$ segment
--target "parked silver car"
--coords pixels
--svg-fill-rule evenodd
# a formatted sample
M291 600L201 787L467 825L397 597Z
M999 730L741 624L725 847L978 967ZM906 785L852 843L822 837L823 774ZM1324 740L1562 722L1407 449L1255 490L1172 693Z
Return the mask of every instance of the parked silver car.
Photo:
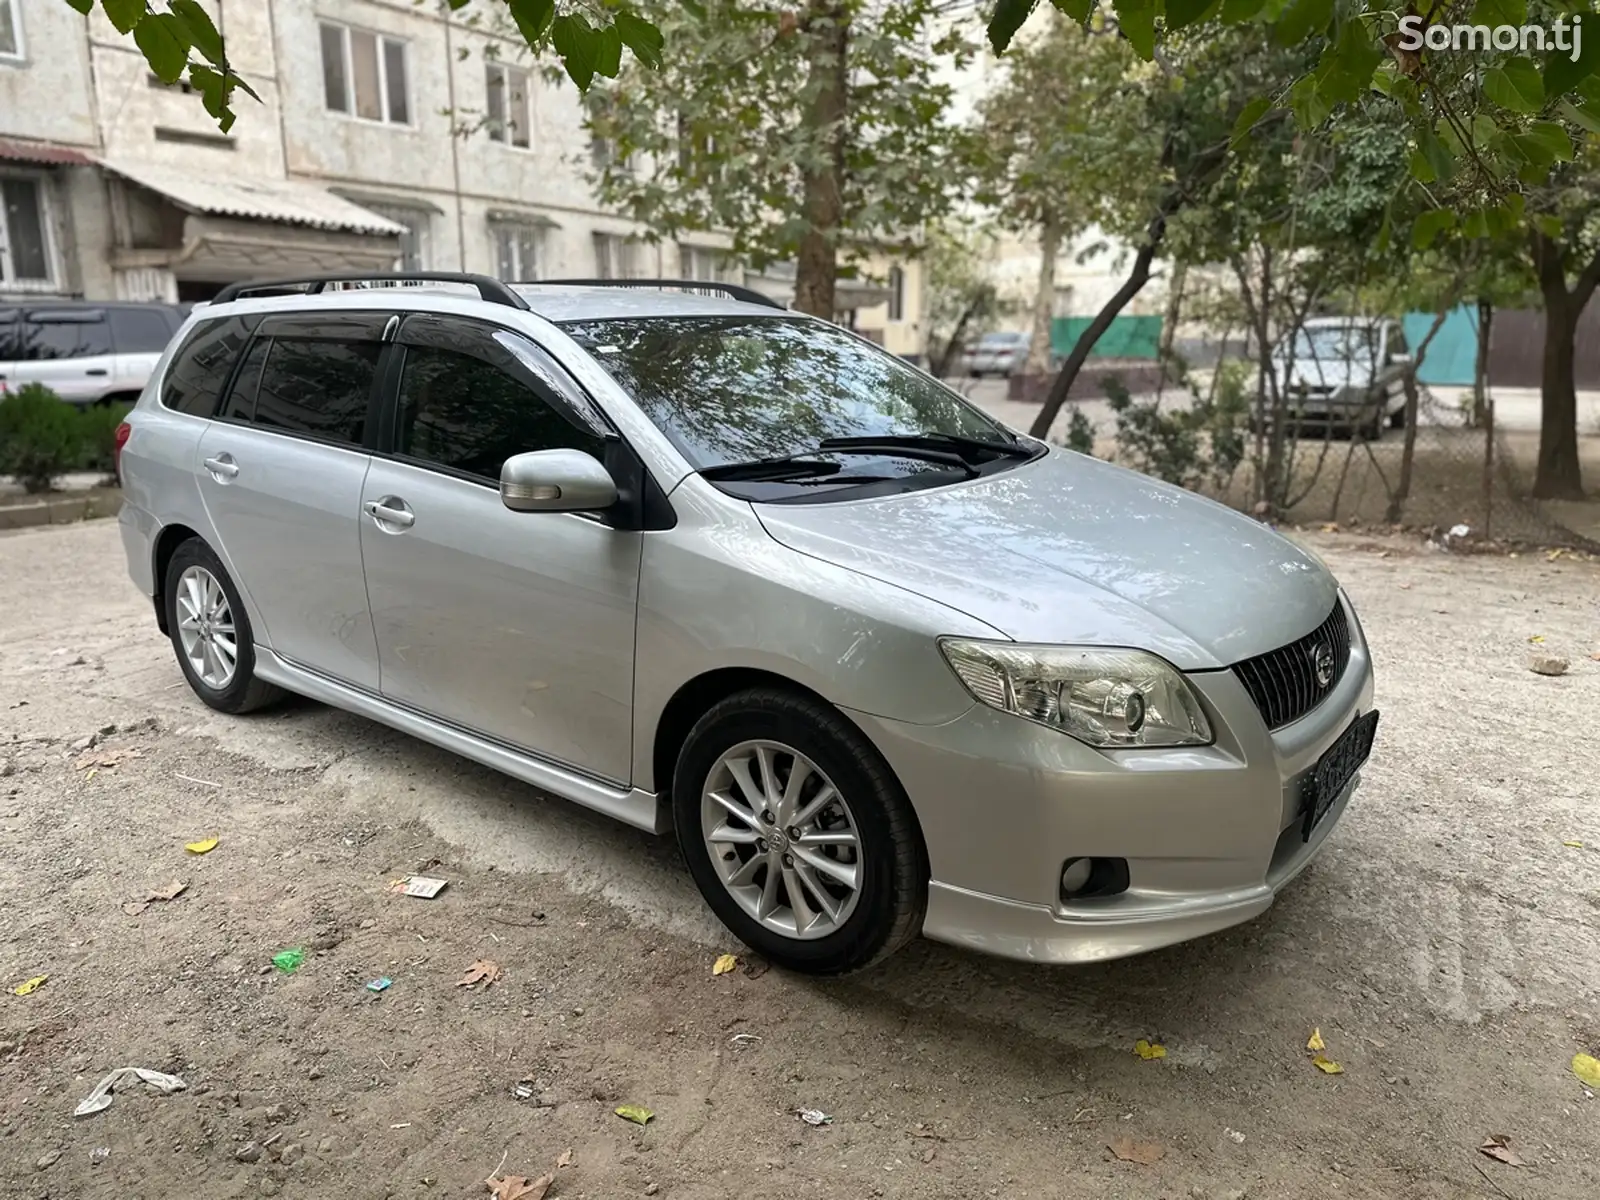
M1136 954L1259 915L1323 845L1347 805L1375 731L1369 651L1352 607L1322 563L1265 527L1190 493L1013 433L936 381L856 336L731 287L726 297L455 278L452 283L278 296L224 294L190 320L121 433L126 558L196 695L216 709L242 714L291 691L365 715L648 831L674 830L691 874L716 914L750 947L792 969L829 974L867 966L917 934L1038 963Z
M1026 364L1031 342L1030 335L1024 332L996 331L981 335L976 342L963 353L959 361L959 370L970 378L978 378L994 375L1003 378L1020 372Z
M1354 317L1322 317L1305 320L1291 338L1284 339L1275 352L1279 377L1286 387L1286 409L1290 417L1303 425L1330 425L1341 430L1361 431L1369 441L1381 440L1385 428L1402 426L1405 406L1404 377L1410 357L1401 323Z

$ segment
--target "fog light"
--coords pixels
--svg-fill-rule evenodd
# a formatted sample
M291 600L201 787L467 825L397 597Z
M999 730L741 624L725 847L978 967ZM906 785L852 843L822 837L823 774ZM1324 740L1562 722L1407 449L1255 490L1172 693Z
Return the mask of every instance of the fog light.
M1127 860L1122 858L1081 857L1067 860L1062 869L1060 891L1060 899L1063 904L1083 900L1113 896L1127 891L1130 878Z
M1067 862L1062 873L1061 888L1064 895L1069 897L1083 890L1090 880L1093 870L1093 860L1088 858L1077 858Z

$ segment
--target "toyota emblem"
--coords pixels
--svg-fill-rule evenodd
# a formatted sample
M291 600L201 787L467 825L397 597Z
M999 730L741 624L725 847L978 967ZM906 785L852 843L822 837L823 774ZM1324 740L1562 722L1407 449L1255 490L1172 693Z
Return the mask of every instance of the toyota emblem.
M1325 643L1318 643L1312 649L1311 658L1316 682L1319 688L1326 689L1333 681L1335 663L1332 649Z

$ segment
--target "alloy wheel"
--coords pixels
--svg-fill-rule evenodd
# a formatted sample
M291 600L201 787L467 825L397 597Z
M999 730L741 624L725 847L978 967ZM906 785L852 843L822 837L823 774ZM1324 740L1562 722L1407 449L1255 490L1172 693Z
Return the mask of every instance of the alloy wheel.
M860 896L863 864L857 823L842 795L814 762L793 748L777 741L759 740L737 744L721 756L710 770L701 798L701 826L711 862L735 903L764 927L787 938L809 940L833 934L850 918Z
M218 579L206 567L195 565L185 569L179 578L175 599L179 637L183 652L195 676L208 687L218 690L226 689L233 679L237 668L238 651L233 614L226 593Z

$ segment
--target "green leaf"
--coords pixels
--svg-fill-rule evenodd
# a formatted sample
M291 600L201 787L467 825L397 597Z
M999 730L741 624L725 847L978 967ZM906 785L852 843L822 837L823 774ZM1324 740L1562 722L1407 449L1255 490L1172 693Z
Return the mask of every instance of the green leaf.
M1014 36L1034 9L1037 0L998 0L988 25L989 40L996 54L1003 54L1010 44Z
M698 22L704 22L708 19L707 9L697 0L680 0L681 5L685 11Z
M1564 225L1560 218L1551 214L1540 214L1535 220L1538 227L1547 237L1557 240L1561 239L1565 233Z
M1286 46L1296 46L1315 33L1325 30L1333 16L1334 0L1291 0L1275 26L1275 36L1280 44Z
M1544 86L1538 71L1530 59L1520 56L1509 60L1485 73L1482 89L1486 97L1501 108L1517 113L1531 113L1539 111L1544 99Z
M198 64L192 64L189 69L189 82L201 96L205 110L217 121L220 132L227 133L235 121L235 116L229 105L230 86L224 76L211 68Z
M1454 174L1456 167L1455 157L1445 144L1432 130L1424 129L1419 133L1419 150L1429 165L1436 180L1446 180Z
M1558 112L1566 118L1589 132L1600 134L1600 113L1590 106L1580 107L1569 101L1562 101L1558 108Z
M1255 125L1273 106L1271 98L1266 96L1257 96L1244 107L1234 125L1230 141L1231 148L1236 148L1247 140Z
M1460 228L1463 236L1470 239L1479 239L1489 237L1489 221L1487 212L1483 210L1473 210L1463 215Z
M195 0L169 0L169 8L182 24L190 45L212 64L221 67L225 65L226 59L223 39L205 9Z
M90 14L93 8L93 0L65 0L69 5L79 13L86 16Z
M1551 49L1546 56L1543 83L1544 95L1553 98L1566 94L1585 81L1595 77L1600 71L1600 30L1588 29L1585 36L1578 38L1578 57L1574 62L1572 50ZM1575 32L1568 21L1565 39L1570 47L1573 43Z
M1518 142L1530 142L1536 144L1555 161L1570 161L1574 153L1574 147L1570 137L1559 123L1548 121L1533 122L1524 134L1518 135Z
M1220 19L1223 24L1240 24L1254 19L1266 6L1267 0L1223 0L1220 12Z
M1320 126L1332 112L1333 102L1324 95L1315 76L1307 75L1298 80L1290 89L1288 95L1289 108L1293 112L1297 126L1303 130L1309 130Z
M1512 193L1502 203L1486 210L1490 236L1503 237L1515 231L1521 224L1524 212L1524 197L1519 193Z
M661 53L664 43L663 35L655 25L630 12L622 11L614 16L614 25L623 43L628 46L638 60L646 66L655 69L661 65Z
M1478 0L1471 13L1470 24L1491 26L1502 25L1521 26L1527 22L1527 0Z
M1209 16L1218 6L1219 0L1165 0L1165 27L1169 30L1178 30L1198 23Z
M586 91L592 82L596 71L596 64L600 48L597 33L580 13L568 13L555 18L552 24L552 40L555 50L561 57L568 75L581 91Z
M596 73L607 78L615 79L620 70L622 40L614 24L596 30L596 42L595 69Z
M521 36L530 48L536 49L541 46L550 29L555 13L554 0L508 0L508 8Z
M176 83L181 79L188 59L189 44L187 26L179 17L170 12L151 13L132 28L134 40L152 72L165 83Z
M140 23L147 11L146 0L101 0L104 12L119 33L128 34Z
M1073 22L1081 26L1087 23L1093 10L1095 0L1051 0L1054 7Z
M1142 60L1151 61L1154 53L1156 5L1154 0L1115 0L1115 11L1119 27L1129 44Z
M1324 53L1320 70L1320 91L1333 103L1358 101L1371 88L1375 69L1384 61L1385 55L1359 21L1348 21L1343 26L1333 47Z
M1415 220L1412 232L1412 239L1414 247L1420 250L1429 247L1441 233L1455 226L1457 219L1455 212L1445 209L1437 209L1422 213Z

